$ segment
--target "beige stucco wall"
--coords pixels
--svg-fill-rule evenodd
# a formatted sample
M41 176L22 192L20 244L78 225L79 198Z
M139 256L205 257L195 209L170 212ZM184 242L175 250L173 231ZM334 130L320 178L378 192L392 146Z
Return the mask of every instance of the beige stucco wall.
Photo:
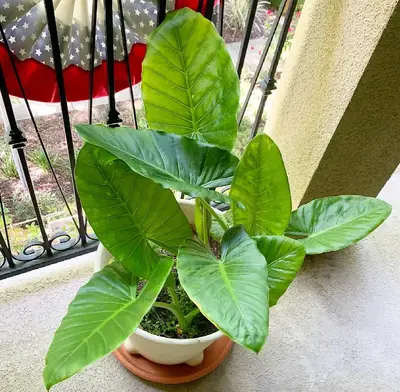
M362 79L380 40L383 32L396 7L398 0L382 0L378 1L362 0L337 0L333 1L319 0L307 0L296 33L295 39L285 67L271 111L268 115L266 130L280 147L286 164L292 191L293 205L295 206L305 199L305 195L314 196L319 193L310 191L310 183L322 161L328 145L337 130ZM316 185L322 195L336 193L334 177L338 178L342 176L341 169L327 174L332 179L330 187L323 191L324 182L322 178ZM355 101L361 109L365 100L373 101L376 97L371 90L363 89ZM397 50L400 40L399 34L393 48L386 47L385 51ZM373 125L364 120L363 127L367 127L369 132L373 134ZM349 133L344 131L340 142L346 143ZM348 117L347 130L353 125ZM363 114L353 106L353 113ZM376 77L380 73L374 72L369 77ZM333 156L338 156L337 151L330 151ZM400 83L400 75L394 78ZM390 84L379 79L379 83ZM365 85L375 82L371 79ZM371 105L364 106L371 111ZM381 67L388 66L383 61ZM393 95L391 90L385 92ZM369 193L361 191L352 193ZM376 111L381 109L376 105Z

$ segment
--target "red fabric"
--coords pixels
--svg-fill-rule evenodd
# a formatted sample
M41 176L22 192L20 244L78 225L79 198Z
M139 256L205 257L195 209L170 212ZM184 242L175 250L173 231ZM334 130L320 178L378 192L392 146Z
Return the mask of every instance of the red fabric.
M28 99L45 102L59 102L59 96L55 73L54 69L34 59L29 59L22 61L12 54L26 95ZM64 82L68 102L87 100L89 96L89 71L83 69L75 65L71 65L63 70ZM7 86L10 94L15 96L22 97L22 93L19 87L6 49L4 44L0 43L0 62L7 82ZM129 55L129 60L133 84L139 83L141 79L142 63L146 49L146 45L142 44L134 44ZM96 98L108 95L107 80L107 65L104 60L101 65L97 66L94 71L94 84L93 97ZM125 63L116 61L114 66L115 72L115 91L123 90L129 86ZM187 7L197 10L198 4L198 0L176 0L176 9ZM204 0L203 11L205 8L206 0Z

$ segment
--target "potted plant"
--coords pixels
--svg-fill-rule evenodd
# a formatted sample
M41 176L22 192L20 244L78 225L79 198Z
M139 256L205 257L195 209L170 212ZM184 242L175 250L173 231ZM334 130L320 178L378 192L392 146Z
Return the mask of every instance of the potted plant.
M110 128L100 125L78 125L77 131L85 143L78 156L75 175L78 190L89 221L101 243L98 253L97 272L78 292L56 332L47 354L44 379L47 390L125 343L127 349L164 364L186 363L196 365L201 362L203 350L216 339L227 336L233 341L255 352L261 351L268 334L269 308L275 305L293 280L306 254L315 254L342 249L365 237L389 216L391 209L387 203L373 198L358 196L338 196L314 200L292 212L288 180L279 149L267 135L261 134L251 141L240 160L231 153L237 130L236 116L239 104L239 85L237 75L225 46L212 24L199 14L187 9L168 14L165 21L149 37L147 52L143 65L143 99L150 130L136 130L124 127ZM227 203L231 208L222 214L211 207L211 202ZM173 190L191 196L195 202L177 202ZM155 309L161 309L168 325L151 316ZM230 194L222 194L219 189L230 184Z

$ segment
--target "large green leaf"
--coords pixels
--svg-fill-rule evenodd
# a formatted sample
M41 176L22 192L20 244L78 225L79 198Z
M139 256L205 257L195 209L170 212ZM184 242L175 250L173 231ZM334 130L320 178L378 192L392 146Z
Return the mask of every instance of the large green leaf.
M305 249L301 243L293 239L281 236L258 236L260 237L255 237L259 251L263 254L267 262L268 270L269 302L270 307L274 306L278 300L285 292L295 277L302 265L305 255Z
M237 132L237 122L236 117L239 106L239 80L230 56L222 39L211 22L206 19L200 14L189 9L185 8L178 11L169 13L162 25L151 33L147 42L146 56L143 62L142 85L142 93L147 119L150 127L168 132L189 136L230 150L234 144Z
M260 253L254 240L250 238L241 225L230 229L225 233L221 246L221 257L219 261L200 241L188 240L180 247L177 262L178 273L180 282L190 298L200 309L205 316L234 341L256 352L260 351L266 339L268 332L268 317L269 313L268 300L267 266L264 256Z
M359 196L336 196L317 199L300 207L292 213L291 220L285 234L297 238L304 245L307 254L316 254L339 250L344 248L364 238L382 223L391 214L391 206L384 201L369 197Z
M105 247L128 269L147 279L159 258L149 243L152 242L173 253L177 253L178 248L185 239L192 237L192 232L188 222L171 191L163 188L151 180L132 171L128 165L103 149L86 143L78 155L75 177L82 204L91 225L96 234Z
M243 224L248 234L252 235L283 234L290 219L291 207L291 199L288 181L283 161L279 149L268 135L262 134L254 138L247 147L238 165L232 184L230 195L234 200L239 201L244 205L245 209L238 208L236 205L232 205L234 224Z
M78 291L77 295L70 305L67 313L56 332L46 357L46 366L43 373L45 385L47 389L73 375L88 365L117 348L126 338L132 334L155 301L164 284L173 264L172 259L163 259L157 265L138 297L136 292L137 288L137 278L117 263L110 264L92 276L89 282Z
M84 141L102 147L129 165L131 169L140 174L151 179L166 188L171 188L189 195L215 201L230 202L230 198L208 188L220 187L231 183L238 161L236 157L225 150L184 137L157 131L147 130L139 131L124 127L110 128L100 125L77 125L76 129Z

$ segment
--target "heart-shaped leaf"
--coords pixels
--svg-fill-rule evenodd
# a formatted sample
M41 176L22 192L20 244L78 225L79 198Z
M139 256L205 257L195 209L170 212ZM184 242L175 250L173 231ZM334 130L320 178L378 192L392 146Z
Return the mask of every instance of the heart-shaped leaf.
M45 384L48 390L54 385L70 377L88 365L119 347L124 340L132 334L154 303L165 282L173 263L173 259L162 259L154 270L138 296L136 294L138 279L117 263L108 265L98 272L78 291L77 295L70 305L67 313L55 334L46 357L46 366L43 373Z
M268 302L267 264L263 255L259 252L256 242L247 235L242 226L236 226L226 231L221 244L221 257L219 261L199 240L188 240L180 247L177 262L177 266L180 283L190 298L199 308L205 316L234 341L256 352L260 351L266 339L268 332L268 317L269 313Z
M260 237L255 237L259 251L263 254L267 262L268 270L269 302L270 307L274 306L278 300L285 292L295 277L302 265L305 255L305 249L301 243L291 238L280 236L258 236Z
M246 209L239 209L236 205L232 205L234 224L243 224L248 234L253 235L264 235L271 234L280 235L284 233L290 218L291 208L291 196L286 172L279 149L269 136L265 134L260 134L249 143L238 165L232 184L230 192L231 198L242 203Z
M147 278L157 263L159 258L151 246L150 241L176 254L179 246L186 239L192 237L192 231L172 192L163 188L151 180L132 171L128 165L103 149L86 143L78 155L75 175L77 186L84 210L93 229L101 242L125 267L139 276Z
M168 14L163 24L151 33L147 42L146 56L143 62L142 85L142 94L148 123L152 128L187 136L231 150L234 144L237 132L237 122L236 117L239 106L239 80L230 56L222 39L211 22L198 13L186 8Z
M303 205L293 212L291 218L289 225L285 234L296 238L304 245L307 254L318 254L342 249L364 238L381 224L391 214L391 206L384 201L369 197L359 196L336 196L317 199L307 204Z
M128 164L132 170L158 183L166 188L171 188L191 196L229 203L232 199L215 191L205 188L214 188L230 184L239 160L228 151L184 137L157 131L147 130L140 131L124 127L110 128L100 125L77 125L76 129L83 140L103 148Z

